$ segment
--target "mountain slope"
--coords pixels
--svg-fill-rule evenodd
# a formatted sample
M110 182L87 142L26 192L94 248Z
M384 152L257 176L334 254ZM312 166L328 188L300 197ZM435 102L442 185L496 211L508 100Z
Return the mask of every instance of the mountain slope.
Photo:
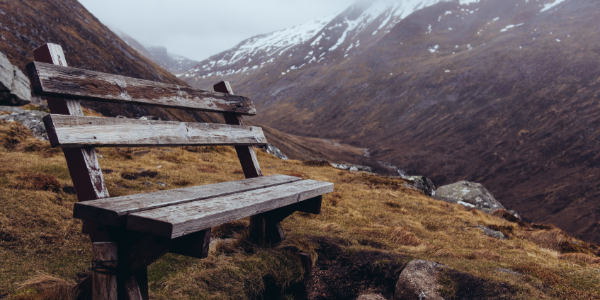
M239 93L252 97L259 105L260 113L255 120L287 133L338 140L369 150L375 159L390 162L408 173L429 175L438 186L461 180L480 181L506 206L537 222L550 222L581 238L600 242L600 210L595 202L600 196L600 152L599 122L600 49L596 41L600 39L596 21L600 16L600 2L589 0L544 1L508 0L440 2L416 11L400 20L391 18L389 24L397 23L388 31L373 33L389 15L389 9L369 23L361 23L362 33L345 33L349 38L324 55L327 59L298 68L305 57L294 52L305 53L320 35L338 24L347 25L370 8L357 3L329 23L311 39L284 51L270 63L253 70L251 63L236 65L237 70L249 67L245 72L224 76L226 69L221 69L221 77L214 70L192 73L185 79L192 85L201 86L221 78L231 80ZM338 43L344 33L340 31L319 48L330 49ZM225 56L226 52L210 58L214 62Z

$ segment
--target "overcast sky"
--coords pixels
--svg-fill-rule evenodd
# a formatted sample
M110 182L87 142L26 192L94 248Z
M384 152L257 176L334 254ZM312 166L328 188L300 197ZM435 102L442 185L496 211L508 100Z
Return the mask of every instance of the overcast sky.
M78 0L102 22L109 27L123 31L145 45L167 46L169 52L200 61L212 55L231 48L243 40L255 35L267 33L300 24L315 19L339 13L352 4L355 0L192 0Z

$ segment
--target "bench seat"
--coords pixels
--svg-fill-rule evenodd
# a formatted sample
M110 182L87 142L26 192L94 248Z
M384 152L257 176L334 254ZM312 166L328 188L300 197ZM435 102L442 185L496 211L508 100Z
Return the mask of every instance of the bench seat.
M193 187L95 200L76 203L73 217L112 226L125 226L130 230L148 233L172 239L232 221L292 205L307 200L312 199L333 191L333 183L310 180L302 180L296 177L281 175L272 175L248 179Z

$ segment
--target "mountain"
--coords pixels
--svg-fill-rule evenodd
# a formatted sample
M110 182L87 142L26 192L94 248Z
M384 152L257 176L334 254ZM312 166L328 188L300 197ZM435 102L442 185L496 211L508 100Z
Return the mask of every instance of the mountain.
M132 37L121 31L117 30L113 30L118 36L130 46L136 50L145 57L149 59L175 75L181 74L195 66L198 62L179 55L169 53L165 47L157 46L144 46Z
M62 45L69 66L80 68L156 81L183 85L187 84L142 55L128 45L90 13L76 0L51 0L45 1L23 0L0 1L0 51L8 57L9 61L26 73L25 65L33 60L32 51L43 44L48 42ZM166 110L149 107L127 105L107 104L85 101L85 106L110 116L123 115L134 117L150 115L157 116L163 119L194 120L217 120L212 115L204 113L196 113L192 115L171 109Z
M236 92L253 98L260 109L255 121L289 134L336 140L362 148L368 148L373 161L387 161L407 173L428 175L438 186L462 180L482 182L506 207L519 211L526 219L554 224L583 239L600 243L600 209L596 203L600 196L600 129L600 92L600 33L597 26L600 15L600 2L591 0L495 0L475 1L402 1L358 2L328 22L320 20L286 30L248 39L232 49L213 56L185 74L185 80L193 86L203 87L222 79L231 81ZM287 37L295 38L286 45Z

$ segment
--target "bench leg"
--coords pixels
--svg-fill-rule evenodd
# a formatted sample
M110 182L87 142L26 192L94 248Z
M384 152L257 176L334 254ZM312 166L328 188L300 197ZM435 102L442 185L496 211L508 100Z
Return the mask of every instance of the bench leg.
M256 215L251 217L250 222L250 237L255 243L263 245L276 244L284 240L285 236L283 229L280 222L292 214L297 211L314 214L321 214L322 195L304 201L261 214Z
M272 218L267 214L260 214L251 217L250 224L250 236L251 240L258 244L262 245L275 244L280 242L285 239L285 235L279 221Z
M118 255L117 242L100 242L96 243L93 243L93 258L95 265L92 276L92 300L118 300L117 275L116 271Z

